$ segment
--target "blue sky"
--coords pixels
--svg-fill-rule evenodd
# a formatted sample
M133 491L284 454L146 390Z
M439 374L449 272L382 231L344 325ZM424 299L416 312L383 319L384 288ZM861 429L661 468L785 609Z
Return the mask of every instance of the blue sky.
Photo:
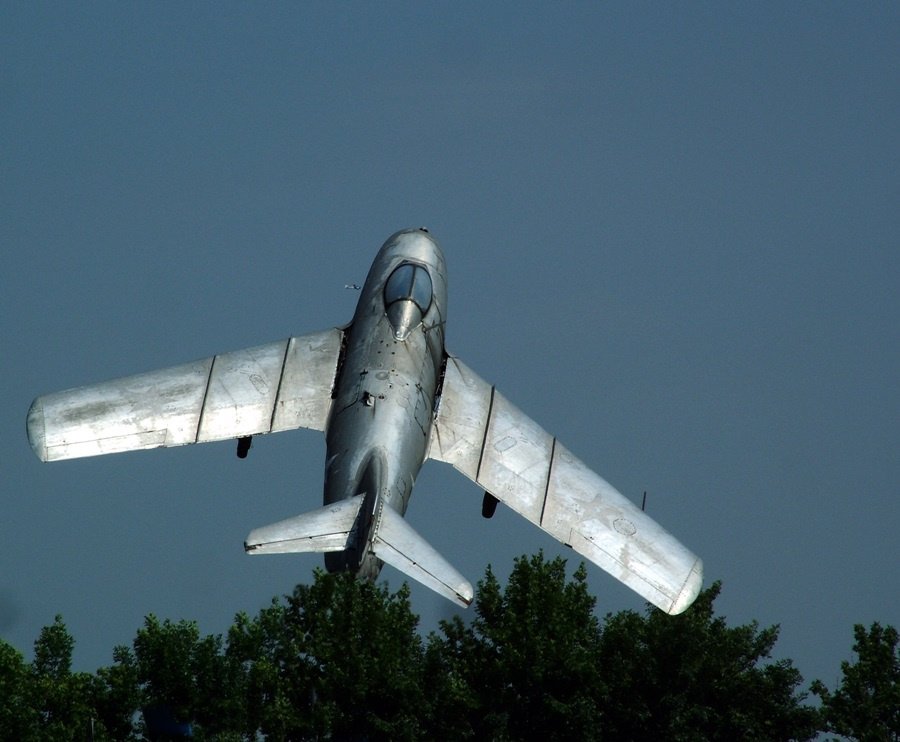
M0 330L6 360L0 390L4 538L0 542L0 635L27 654L40 629L61 612L76 639L75 666L84 670L111 663L113 645L130 642L146 614L197 620L205 634L225 631L237 611L253 612L312 576L315 555L248 559L240 546L250 529L320 505L325 441L307 430L259 438L244 462L227 442L43 465L32 455L24 433L25 412L35 395L195 359L347 322L358 296L343 285L362 281L381 242L398 228L427 225L447 254L450 292L448 347L636 503L647 489L649 513L705 560L707 581L724 580L718 611L732 623L782 624L777 655L791 657L806 677L833 683L850 651L854 622L900 623L900 402L898 121L900 117L900 8L895 4L560 4L498 3L457 10L445 4L11 3L0 5L0 128L3 270ZM429 462L418 481L407 518L473 583L489 564L504 577L518 554L572 554L503 507L491 522L480 518L481 492L450 468ZM602 615L644 603L593 566L588 577ZM426 630L457 609L416 586L412 599ZM403 576L386 567L383 576L396 588Z

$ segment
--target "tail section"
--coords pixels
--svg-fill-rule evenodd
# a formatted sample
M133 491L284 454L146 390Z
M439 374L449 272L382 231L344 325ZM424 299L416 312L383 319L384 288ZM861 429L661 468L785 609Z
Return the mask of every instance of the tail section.
M354 543L354 528L360 508L364 500L364 494L353 497L292 518L253 530L244 542L244 549L251 554L289 553L300 552L325 552L344 551Z
M383 507L372 545L373 552L380 559L447 598L466 608L473 600L473 590L471 584L453 567L405 521L401 515L389 507Z
M408 524L399 513L387 506L377 507L375 513L362 512L366 496L361 494L356 496L283 521L253 530L244 543L245 550L251 554L310 552L343 552L357 549L357 539L370 536L371 540L365 549L358 550L363 556L370 554L392 566L447 598L465 607L473 601L472 585ZM370 529L363 528L373 516L377 519L375 527Z

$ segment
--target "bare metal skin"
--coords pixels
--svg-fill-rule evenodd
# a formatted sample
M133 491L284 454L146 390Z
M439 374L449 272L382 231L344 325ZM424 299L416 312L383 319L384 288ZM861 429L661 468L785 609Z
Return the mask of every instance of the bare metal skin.
M346 349L326 430L327 445L324 501L326 505L365 493L363 528L350 550L325 554L327 570L349 569L374 580L383 564L368 550L379 507L389 507L404 516L416 477L426 457L436 389L443 359L444 327L446 316L446 266L440 246L423 230L410 230L396 233L380 249L369 271L350 327L345 332ZM427 270L433 290L424 314L413 299L400 299L385 307L384 286L395 269L404 264Z
M419 469L428 458L452 465L486 492L482 512L489 518L500 501L670 614L681 613L693 602L703 583L701 560L444 347L447 300L446 265L440 246L424 229L410 229L392 235L375 256L350 325L288 339L160 370L38 397L28 412L27 431L33 450L44 461L237 438L239 457L248 455L251 436L304 427L325 432L327 445L323 507L252 531L244 543L248 554L324 552L328 570L347 570L373 580L386 562L462 606L473 600L472 585L403 520Z

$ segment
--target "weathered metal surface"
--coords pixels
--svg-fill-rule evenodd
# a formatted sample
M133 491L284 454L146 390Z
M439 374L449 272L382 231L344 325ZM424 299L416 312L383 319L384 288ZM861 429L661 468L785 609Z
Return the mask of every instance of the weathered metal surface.
M331 406L331 397L343 335L338 328L291 338L288 348L271 430L273 432L303 428L324 431Z
M252 435L269 431L283 369L288 340L216 356L213 360L211 374L202 407L196 442L205 442Z
M443 387L429 450L429 457L452 464L493 496L594 563L667 612L679 613L694 600L702 584L702 562L627 498L589 468L456 358L449 358L444 374Z
M310 512L253 530L248 536L244 544L246 551L251 554L257 554L340 551L346 549L364 497L362 494L338 503L334 503Z
M331 390L341 344L341 330L333 329L176 366L42 396L34 400L27 419L27 435L38 457L47 461L234 438L302 427L323 430L331 402Z
M402 516L391 509L385 508L380 519L374 536L373 549L377 557L414 578L445 597L465 607L473 601L474 593L471 584L441 555L429 544L404 520Z
M438 405L437 416L431 432L429 458L449 463L473 481L477 478L483 443L492 403L493 387L485 382L457 358L450 355L446 361L442 391Z
M557 442L551 467L541 527L556 538L565 543L630 587L655 605L670 613L679 613L693 601L700 589L702 581L702 562L655 521Z
M381 507L405 515L413 484L425 458L436 387L443 359L443 322L446 304L446 270L442 250L431 237L421 230L405 230L390 237L378 252L364 284L352 322L346 330L346 347L326 428L325 504L339 501L361 493L376 493ZM381 564L370 540L377 528L378 513L374 513L362 537L343 554L330 554L325 558L328 569L354 569L361 575L377 575ZM406 290L385 288L398 271L406 276ZM414 277L426 271L428 275L428 292L417 292ZM401 311L401 305L414 305L414 312ZM387 303L398 311L387 312ZM408 571L417 580L422 575Z
M246 439L238 451L245 453L252 435L304 427L326 432L325 507L251 532L245 545L250 553L323 551L328 569L353 569L359 576L376 577L384 560L463 606L472 601L472 586L403 520L417 474L426 456L452 465L487 491L484 513L491 514L497 499L605 570L665 611L678 614L694 600L702 583L702 564L698 558L457 358L445 356L444 342L447 300L446 265L439 244L423 230L404 230L389 237L373 261L350 326L288 339L171 368L38 397L29 411L27 425L30 443L41 460L52 460L232 438Z
M553 447L553 438L532 420L523 414L499 393L495 389L476 482L483 488L533 523L539 526L547 485L548 473Z
M133 450L193 443L196 439L200 416L212 364L212 357L195 362L60 392L37 398L29 411L27 425L29 440L39 458L48 461Z

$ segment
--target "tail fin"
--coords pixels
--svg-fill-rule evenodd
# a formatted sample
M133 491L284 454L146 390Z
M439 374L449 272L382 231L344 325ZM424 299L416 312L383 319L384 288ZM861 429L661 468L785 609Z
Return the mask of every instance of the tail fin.
M334 503L295 517L253 530L244 542L244 549L251 554L306 552L322 552L343 551L352 543L351 536L358 513L364 499L364 495L358 495L349 499Z
M409 525L398 512L386 506L381 508L381 514L372 545L373 552L378 558L460 605L466 607L473 601L473 589L470 583Z
M366 497L362 494L283 521L253 530L244 543L245 550L251 554L307 552L341 552L353 547L358 537L357 530L363 526L359 514ZM378 558L451 600L465 607L473 601L472 585L408 524L401 515L390 507L384 505L378 508L377 522L369 549Z

